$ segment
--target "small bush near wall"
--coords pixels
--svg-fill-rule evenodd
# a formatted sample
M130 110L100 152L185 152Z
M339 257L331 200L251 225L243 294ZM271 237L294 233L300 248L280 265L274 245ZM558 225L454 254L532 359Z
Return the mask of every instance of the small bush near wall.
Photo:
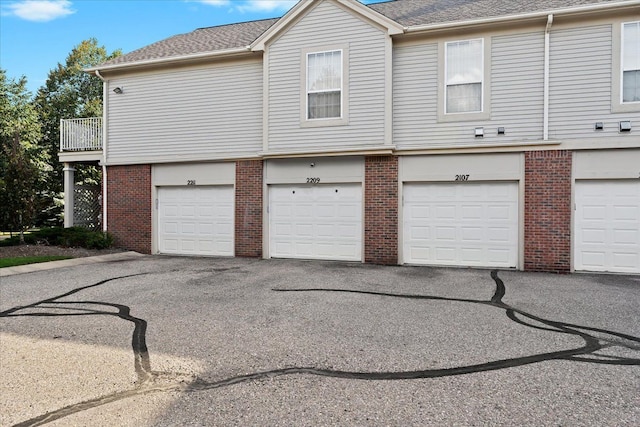
M110 233L106 233L101 231L92 231L85 228L79 227L64 228L60 227L44 228L24 235L24 239L26 244L39 244L60 246L67 247L81 247L89 249L105 249L113 246L113 237ZM11 246L19 244L19 236L14 237L0 241L0 246Z

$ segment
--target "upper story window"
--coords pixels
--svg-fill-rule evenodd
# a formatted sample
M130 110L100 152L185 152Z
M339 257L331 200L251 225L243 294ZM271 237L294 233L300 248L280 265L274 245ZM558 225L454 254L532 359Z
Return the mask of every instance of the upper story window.
M331 50L333 51L316 52L307 54L307 64L306 68L307 80L306 88L307 108L307 119L333 119L342 117L343 67L343 50Z
M621 56L622 62L622 103L636 102L640 102L640 22L623 23L622 40L622 52Z
M446 114L459 113L474 113L483 111L484 50L483 39L448 42L445 45L445 110Z

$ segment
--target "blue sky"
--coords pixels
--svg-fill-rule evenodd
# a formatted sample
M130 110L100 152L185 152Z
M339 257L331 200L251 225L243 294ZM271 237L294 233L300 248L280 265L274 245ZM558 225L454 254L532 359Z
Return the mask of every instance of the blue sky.
M29 90L34 93L45 83L49 70L64 62L71 49L85 39L94 37L111 52L119 48L125 53L174 35L189 32L197 28L282 16L297 0L49 0L0 0L0 68L5 69L10 78L27 77ZM382 0L365 0L364 3L378 2Z

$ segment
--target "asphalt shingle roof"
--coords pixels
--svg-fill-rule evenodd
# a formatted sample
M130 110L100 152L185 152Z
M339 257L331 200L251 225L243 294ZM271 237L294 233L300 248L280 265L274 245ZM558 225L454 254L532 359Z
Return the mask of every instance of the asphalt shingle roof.
M558 9L602 3L609 3L616 0L393 0L388 2L372 4L367 6L406 27L411 26L458 22L541 11L550 11ZM144 61L211 52L248 46L280 19L274 18L198 29L189 33L177 35L136 50L104 63L97 67L134 63Z
M412 26L465 21L543 11L602 3L609 3L615 0L397 0L369 5L370 8L405 26Z
M113 65L180 56L243 47L249 45L272 25L277 22L279 18L263 20L196 29L192 32L173 36L131 52L104 63L102 65Z

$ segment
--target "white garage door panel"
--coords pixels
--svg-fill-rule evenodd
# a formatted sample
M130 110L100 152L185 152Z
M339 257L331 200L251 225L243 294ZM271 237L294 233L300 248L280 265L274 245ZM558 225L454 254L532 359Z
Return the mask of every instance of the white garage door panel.
M576 207L574 224L575 228L574 266L575 270L640 273L640 181L614 180L610 181L577 181L575 191Z
M403 190L404 199L403 232L403 256L406 263L434 265L448 265L498 267L516 267L518 257L518 184L514 182L499 182L497 183L412 183L404 185Z
M232 186L213 186L211 187L158 187L158 194L158 240L159 252L170 254L234 256L234 192Z
M317 259L348 260L359 261L362 257L362 190L360 184L337 184L335 185L299 186L271 185L269 189L270 231L270 257Z

